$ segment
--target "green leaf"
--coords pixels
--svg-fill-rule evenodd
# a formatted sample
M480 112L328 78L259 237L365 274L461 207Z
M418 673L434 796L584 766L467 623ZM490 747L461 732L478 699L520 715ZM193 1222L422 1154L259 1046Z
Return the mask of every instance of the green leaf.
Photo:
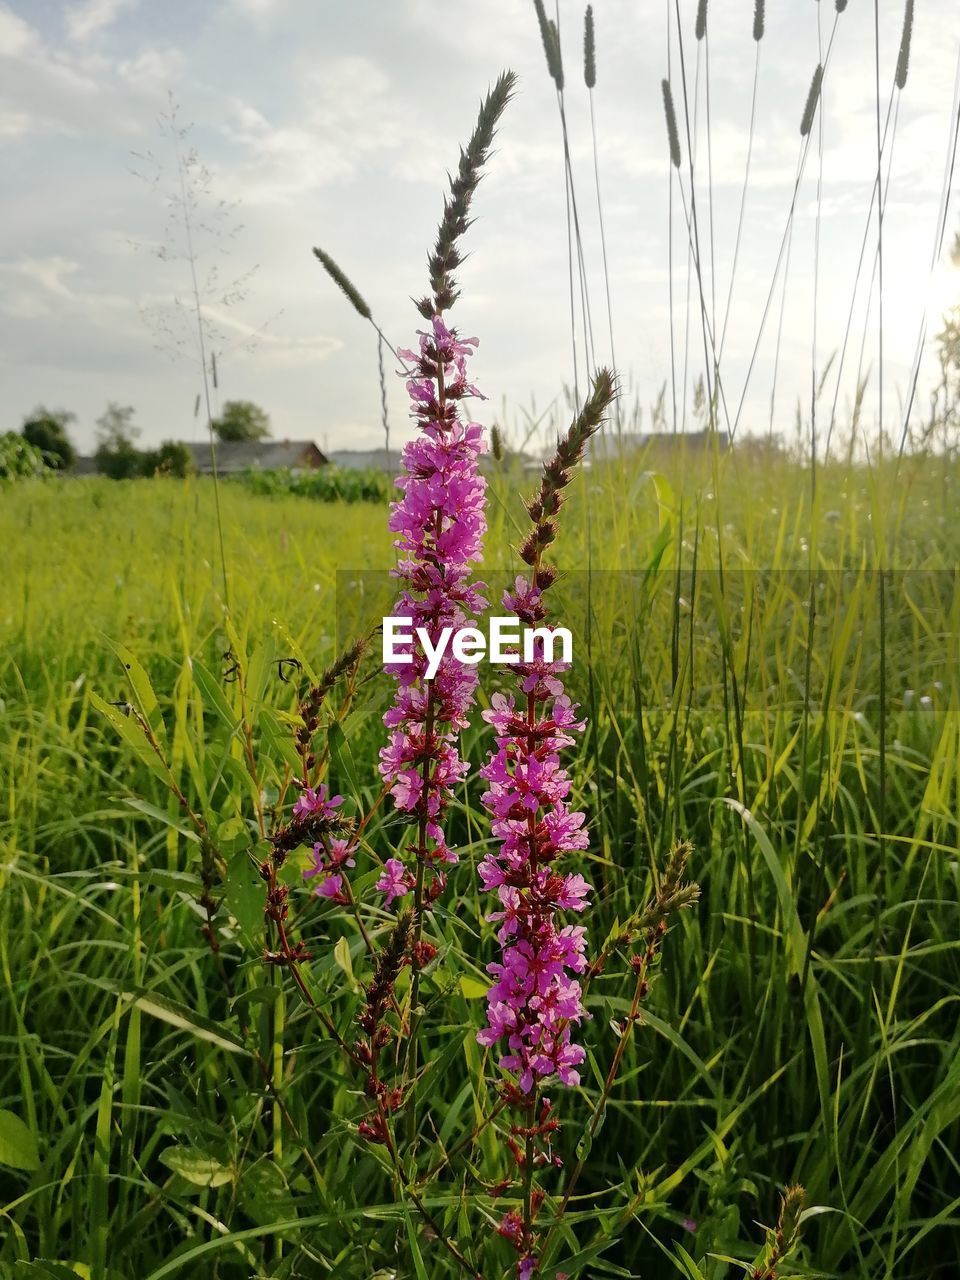
M136 797L124 797L125 804L149 817L161 825L175 830L186 838L199 843L199 836L188 823L150 803Z
M261 985L241 992L234 996L230 1002L230 1009L240 1008L253 1004L272 1006L276 1003L282 993L280 987Z
M488 989L486 985L472 978L462 975L459 981L461 993L466 1000L474 1000L483 999L486 995Z
M577 1144L576 1149L576 1154L578 1161L584 1161L589 1157L593 1142L593 1137L588 1128L582 1135Z
M160 711L157 698L147 673L133 653L121 644L110 641L111 646L124 667L131 685L138 708L159 742L163 743L166 739L166 729Z
M555 1280L558 1274L565 1274L570 1277L581 1274L587 1263L597 1261L601 1254L611 1247L614 1241L608 1240L590 1246L574 1255L555 1264L542 1269L542 1280ZM629 1276L629 1272L622 1272L618 1269L608 1268L609 1273Z
M700 1268L683 1247L678 1242L675 1246L678 1256L682 1263L689 1280L705 1280L704 1274Z
M799 977L804 955L804 934L798 915L795 898L779 857L764 829L751 812L737 800L727 797L722 797L723 802L740 816L744 824L755 838L774 884L781 909L786 946L786 952L791 972Z
M30 1262L17 1261L14 1275L18 1278L36 1277L40 1280L83 1280L89 1277L89 1269L81 1263L72 1264L44 1259L37 1259Z
M140 724L133 715L126 715L117 707L110 704L91 691L90 698L92 705L106 718L123 741L133 750L137 757L165 786L169 786L169 778L161 760L147 738Z
M232 734L238 728L238 720L217 680L201 662L194 660L191 664L192 675L203 697L205 707L212 708Z
M355 796L359 797L361 789L354 761L342 727L338 722L332 722L328 729L328 742L331 754L338 764L349 781Z
M215 1188L229 1183L233 1177L232 1169L214 1158L192 1149L179 1146L172 1146L161 1152L159 1158L168 1168L194 1186Z
M355 985L349 941L346 936L341 936L337 941L334 947L334 958L339 968L344 972L351 986Z
M39 1158L36 1139L24 1122L12 1112L7 1110L0 1110L0 1163L10 1167L28 1171L39 1169Z
M410 1213L404 1205L404 1216L411 1255L415 1269L417 1280L429 1280L429 1279L419 1247L415 1228Z
M252 861L244 851L229 858L225 880L225 899L228 910L236 921L247 942L255 948L262 943L265 901L265 885Z
M241 1040L230 1030L220 1026L186 1006L151 991L126 988L120 983L104 978L89 978L94 985L119 995L146 1013L172 1026L188 1031L198 1039L207 1042L230 1052L247 1053L246 1049Z

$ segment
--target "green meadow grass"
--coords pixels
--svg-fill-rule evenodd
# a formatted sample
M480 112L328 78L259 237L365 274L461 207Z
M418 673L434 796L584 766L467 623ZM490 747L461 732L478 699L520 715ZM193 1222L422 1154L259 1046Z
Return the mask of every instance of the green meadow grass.
M925 457L867 468L834 462L811 475L786 457L741 450L723 457L645 458L592 469L576 480L557 546L564 618L575 634L574 689L590 725L572 772L593 831L585 868L598 893L586 921L594 949L649 894L654 868L674 838L690 838L703 900L676 924L568 1214L556 1261L572 1275L736 1277L775 1214L779 1187L799 1179L820 1211L807 1220L799 1273L897 1280L960 1275L960 943L958 939L960 700L958 467ZM249 863L253 814L279 797L296 684L278 678L276 659L295 656L312 676L334 657L362 580L336 571L388 569L391 552L383 505L334 505L222 486L229 612L224 607L212 488L207 481L23 483L0 498L3 897L0 907L0 1106L18 1117L0 1131L0 1272L57 1277L456 1275L455 1268L392 1190L376 1155L351 1139L360 1106L345 1069L301 1002L262 965L262 889ZM448 1147L490 1106L497 1073L473 1040L492 935L473 870L482 847L472 780L451 817L463 855L433 926L460 988L428 991L429 1120ZM505 1275L511 1256L486 1242L504 1206L488 1190L510 1167L488 1128L462 1165L425 1188L426 1206L473 1257L499 1257L491 1275ZM367 969L353 921L294 894L294 915L312 952L311 987L347 1032ZM371 652L341 731L328 729L331 780L364 810L373 804L385 685ZM629 978L613 965L592 987L583 1088L561 1098L561 1149L569 1165L595 1102L629 1001ZM191 808L205 819L229 868L215 888L220 958L203 942L202 853L155 757L110 702L131 700L143 711ZM516 566L511 547L529 477L494 476L488 561L492 578ZM403 832L379 809L367 829L356 883L368 886ZM464 744L476 760L486 741L473 729ZM236 658L244 681L223 681Z

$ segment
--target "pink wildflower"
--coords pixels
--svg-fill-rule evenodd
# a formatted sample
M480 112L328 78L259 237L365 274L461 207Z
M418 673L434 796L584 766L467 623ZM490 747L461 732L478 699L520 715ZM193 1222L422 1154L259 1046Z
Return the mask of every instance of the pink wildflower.
M463 628L486 603L471 576L473 563L481 558L485 522L484 505L485 482L478 472L478 458L484 447L482 426L460 419L459 400L480 394L467 378L466 363L478 340L460 338L435 314L429 330L420 334L419 352L404 350L398 354L415 369L406 386L421 433L403 449L403 471L396 483L404 494L391 508L390 527L395 533L398 562L393 572L403 585L393 615L411 619L413 628L423 627L434 642L445 627ZM398 682L394 703L383 718L390 738L380 754L380 772L388 784L397 808L416 817L420 832L415 854L422 863L456 862L456 854L447 847L441 826L453 788L469 770L457 751L457 734L467 725L478 679L476 667L460 663L448 647L432 680L425 680L427 660L417 644L411 650L412 661L387 668ZM393 896L400 896L399 879L385 872L377 886ZM443 887L435 869L426 890Z
M559 911L583 912L590 887L581 874L560 872L552 865L564 855L586 848L585 814L567 807L571 781L558 756L584 727L562 685L562 663L544 661L542 645L531 662L517 664L517 677L525 705L520 711L511 696L495 695L483 716L496 732L495 744L481 774L490 786L481 799L492 818L491 829L500 846L485 856L477 869L485 889L497 892L500 908L486 917L499 923L500 960L487 967L496 980L488 992L487 1025L476 1037L484 1047L507 1042L499 1066L516 1075L521 1092L529 1094L538 1080L555 1074L564 1085L577 1085L585 1050L571 1041L571 1029L585 1017L577 975L585 970L585 929L560 923ZM541 592L521 576L503 601L526 625L541 626L546 613ZM532 1275L537 1264L532 1256L522 1259L520 1275Z
M318 877L313 892L317 895L338 903L348 902L344 887L343 867L355 867L356 844L345 838L327 836L313 845L313 865L303 871L304 880ZM320 803L325 804L330 808L343 801L341 797L334 797L333 801L327 802L319 798ZM312 792L308 792L314 798L307 803L317 804L318 797ZM316 812L316 809L307 809L308 813Z
M325 784L320 784L317 789L309 788L305 789L295 804L293 810L293 818L300 819L313 815L324 817L329 817L334 809L343 804L343 797L339 795L327 799L327 789Z
M413 886L414 881L412 876L398 859L392 858L386 861L382 872L375 885L376 890L385 894L386 898L385 905L388 909L396 898L405 896Z

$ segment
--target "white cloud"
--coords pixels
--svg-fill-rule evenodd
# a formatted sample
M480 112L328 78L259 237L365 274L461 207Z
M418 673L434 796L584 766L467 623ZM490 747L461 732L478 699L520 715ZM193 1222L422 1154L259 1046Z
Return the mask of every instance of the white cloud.
M83 41L99 31L113 24L123 11L134 7L140 0L84 0L84 2L71 8L66 15L66 27L69 37L76 41Z
M43 258L26 258L12 264L0 264L0 270L16 273L22 278L39 285L48 292L63 298L73 298L73 294L65 279L79 270L79 264L75 261L55 255Z
M167 49L147 49L131 58L122 60L117 64L117 72L121 79L132 88L147 93L159 93L172 87L180 77L185 61L184 56L180 50L169 48Z
M286 0L232 0L234 8L251 17L258 19L270 17L284 4Z
M36 49L40 42L37 32L18 15L11 11L7 5L0 3L0 54L6 57L20 57Z

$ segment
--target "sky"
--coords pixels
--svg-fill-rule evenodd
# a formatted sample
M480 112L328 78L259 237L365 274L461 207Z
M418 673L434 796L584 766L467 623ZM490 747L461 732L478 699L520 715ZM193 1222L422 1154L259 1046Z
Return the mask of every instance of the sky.
M487 87L507 65L520 77L475 203L454 323L480 343L472 370L489 403L472 406L478 419L501 422L515 441L552 406L561 413L572 378L566 198L557 96L547 74L532 3L521 0L349 0L0 0L0 209L0 404L5 428L15 429L38 403L74 412L73 438L86 451L108 400L133 406L144 443L203 437L204 417L194 413L202 382L190 318L191 278L176 215L177 154L169 123L170 103L208 177L195 207L197 271L219 359L215 399L252 399L269 411L276 437L313 439L326 449L373 448L382 441L376 334L337 293L310 253L321 244L354 280L392 344L408 346L421 322L409 299L426 291L426 255L436 231L446 181ZM696 42L694 5L645 0L596 0L597 83L593 96L614 350L626 400L648 408L666 385L666 420L694 425L691 386L704 369L704 323L721 353L722 420L744 434L793 433L798 402L808 431L812 387L827 371L817 412L821 437L834 400L845 425L860 368L869 378L863 419L896 431L925 313L930 316L917 404L921 416L935 368L936 315L960 296L948 249L960 224L960 199L951 191L943 258L932 271L953 124L959 43L954 0L918 4L908 77L884 146L882 386L876 216L866 232L877 163L873 4L853 0L839 17L828 0L770 4L763 41L754 44L752 0L710 0L706 40ZM611 358L588 94L582 77L582 5L560 0L559 14L566 72L565 105L596 362ZM901 35L903 0L879 0L881 111L885 119ZM801 153L800 118L813 71L825 59L822 100L799 184L787 263L785 236ZM671 175L661 92L669 75L680 116L682 170ZM388 400L394 441L411 434L403 383L387 353ZM694 205L704 293L688 285L688 212ZM758 79L749 183L733 276L756 66ZM684 78L695 158L692 202ZM865 232L868 241L859 291L853 289ZM583 383L584 339L578 319L579 382Z

